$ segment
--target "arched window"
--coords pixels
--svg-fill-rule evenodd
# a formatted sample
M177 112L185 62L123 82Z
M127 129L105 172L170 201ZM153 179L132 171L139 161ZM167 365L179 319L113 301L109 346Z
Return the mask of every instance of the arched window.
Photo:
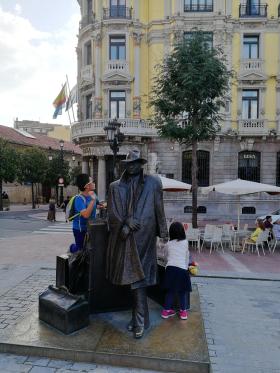
M210 155L208 151L199 150L197 153L198 178L198 186L209 186L209 173ZM191 184L192 182L192 151L184 151L182 157L182 181Z
M260 182L260 153L258 152L246 151L239 153L238 164L238 176L240 179L257 182Z
M252 206L245 206L247 207L242 207L242 214L256 214L256 208Z
M276 185L279 186L280 186L280 152L277 152L277 157L276 172ZM280 7L279 8L280 10Z

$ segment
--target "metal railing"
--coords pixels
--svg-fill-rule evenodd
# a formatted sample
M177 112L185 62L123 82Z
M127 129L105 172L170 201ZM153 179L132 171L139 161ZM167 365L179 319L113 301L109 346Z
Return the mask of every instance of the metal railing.
M199 4L184 4L184 12L213 12L213 3L211 4L203 4L197 3Z
M109 8L103 8L103 19L110 19L114 18L121 19L132 19L132 7L130 8L122 6L112 6Z
M280 5L279 3L278 10L278 17L280 17Z
M240 4L239 9L239 17L267 17L267 9L268 5L267 4L257 5L244 5Z
M104 127L108 126L108 122L112 119L88 119L88 120L77 122L73 124L71 129L72 135L72 139L83 137L92 136L105 136ZM134 136L153 137L158 136L156 128L149 122L145 120L137 119L126 118L124 119L118 119L119 122L122 123L121 128L122 133L126 136Z

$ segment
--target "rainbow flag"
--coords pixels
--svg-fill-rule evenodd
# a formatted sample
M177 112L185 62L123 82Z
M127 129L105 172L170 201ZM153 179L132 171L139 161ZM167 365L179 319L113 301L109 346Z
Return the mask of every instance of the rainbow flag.
M64 106L67 99L66 92L66 83L65 83L62 88L58 95L55 99L53 103L54 107L55 107L55 111L53 115L53 119L56 119L57 117L57 115L61 115L62 113L62 109Z

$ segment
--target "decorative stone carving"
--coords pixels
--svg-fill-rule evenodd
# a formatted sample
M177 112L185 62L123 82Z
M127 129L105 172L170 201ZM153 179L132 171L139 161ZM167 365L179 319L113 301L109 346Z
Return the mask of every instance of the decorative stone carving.
M220 143L220 137L215 137L214 142L214 152L215 152L219 151Z
M157 172L158 162L158 156L156 152L151 152L149 153L148 154L148 159L147 168L147 172L150 174L155 174Z
M98 119L102 117L102 97L95 97L94 102L94 117Z
M133 33L134 46L140 46L143 35L142 33L134 32Z
M110 145L98 145L96 144L92 146L82 147L83 155L84 156L92 156L103 157L107 155L112 155L112 151L109 146ZM141 150L139 146L133 145L122 145L119 150L118 155L125 155L131 150L137 150L141 152Z
M100 33L96 33L98 34L95 34L94 38L96 45L96 47L101 47L102 39L102 34Z
M254 144L255 140L252 138L247 138L249 139L244 139L244 140L240 142L240 147L242 151L248 150L246 151L252 151L253 149Z
M138 119L141 117L141 97L138 96L136 97L137 96L133 97L133 118Z

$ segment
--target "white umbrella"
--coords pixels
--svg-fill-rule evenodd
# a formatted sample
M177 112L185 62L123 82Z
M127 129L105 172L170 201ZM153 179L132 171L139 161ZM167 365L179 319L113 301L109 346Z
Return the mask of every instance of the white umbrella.
M246 180L237 179L223 183L214 185L207 187L201 188L202 193L208 193L212 191L215 191L220 193L234 195L238 196L238 230L240 225L240 196L242 195L255 194L253 193L265 192L271 194L280 194L280 187L278 187L271 185L248 181Z
M186 191L190 190L192 186L189 184L173 179L168 178L158 175L157 175L160 179L162 183L163 190L166 191L175 192L182 191Z

